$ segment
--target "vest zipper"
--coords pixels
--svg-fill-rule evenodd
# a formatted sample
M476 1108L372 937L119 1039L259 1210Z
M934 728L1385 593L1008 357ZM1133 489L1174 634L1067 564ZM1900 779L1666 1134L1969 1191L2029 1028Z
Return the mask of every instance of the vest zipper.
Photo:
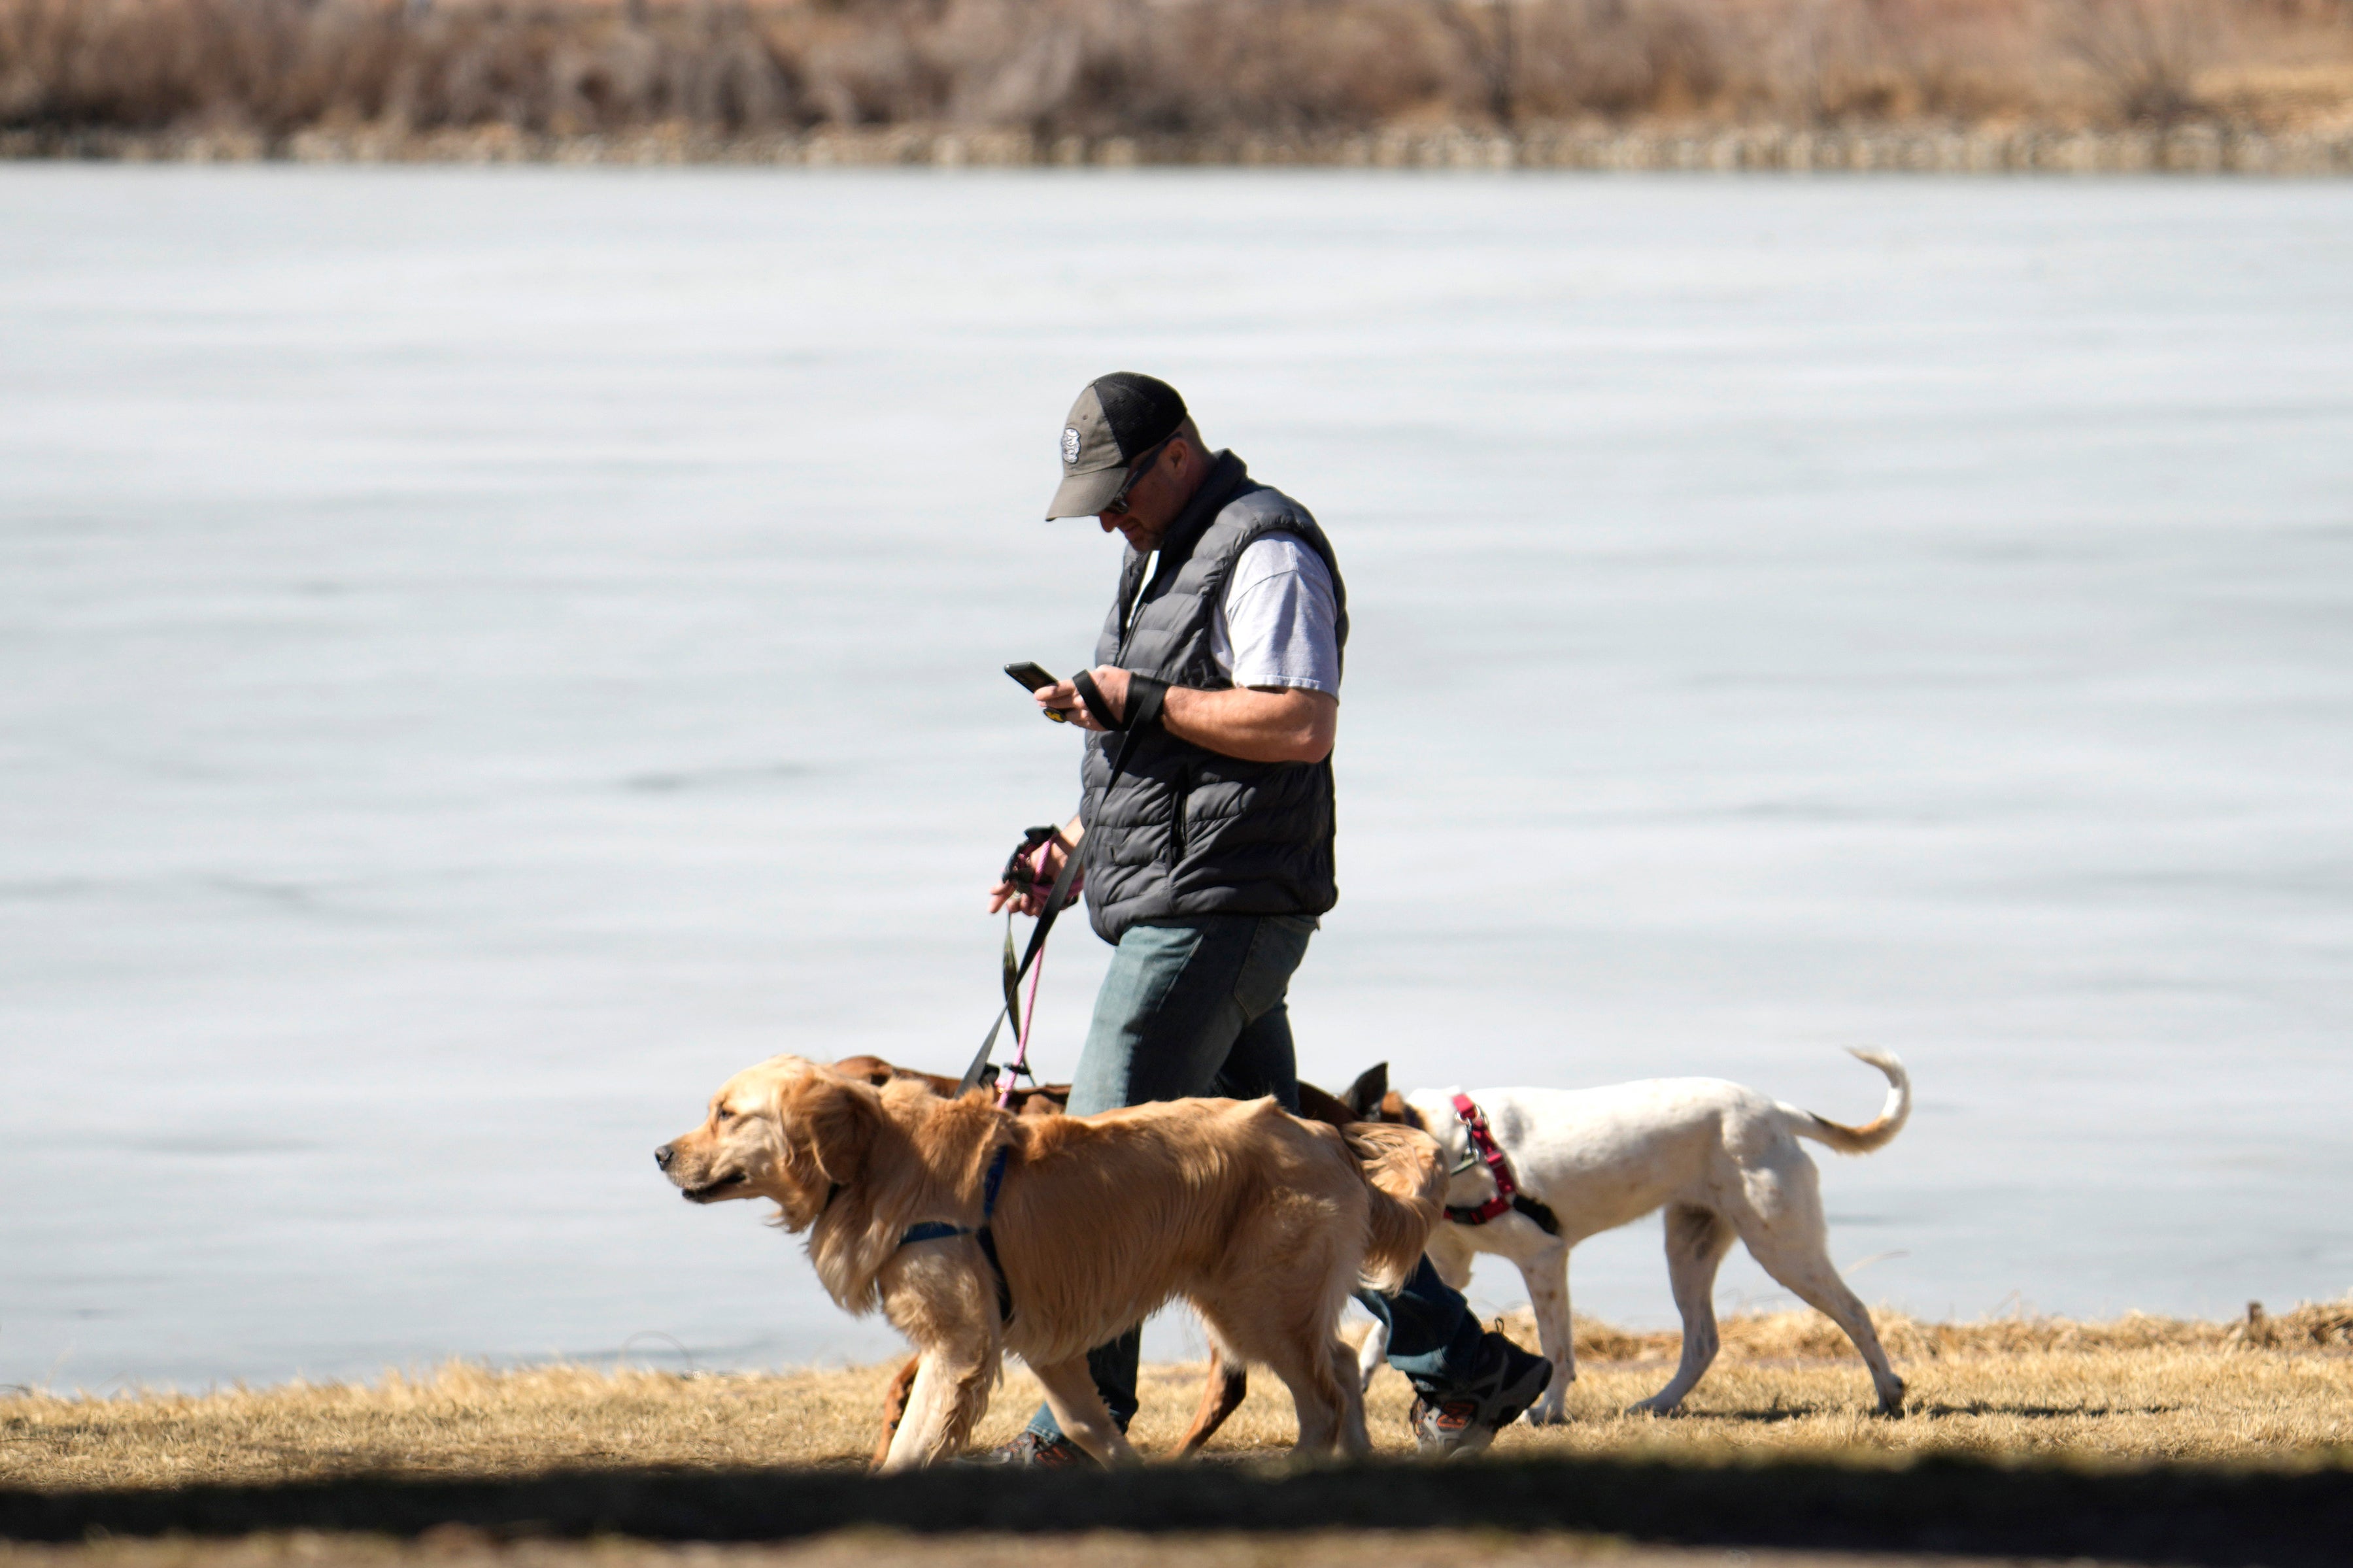
M1190 795L1194 786L1193 772L1188 768L1180 773L1173 801L1170 837L1170 867L1172 870L1183 862L1187 845L1187 816Z

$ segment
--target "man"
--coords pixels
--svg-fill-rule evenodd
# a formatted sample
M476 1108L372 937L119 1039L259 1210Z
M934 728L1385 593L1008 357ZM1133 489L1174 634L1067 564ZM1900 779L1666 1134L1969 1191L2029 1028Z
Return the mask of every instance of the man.
M1037 691L1039 705L1089 731L1079 816L1031 856L1035 881L992 888L991 910L1017 902L1034 914L1070 850L1081 854L1092 929L1116 948L1075 1073L1069 1110L1073 1115L1201 1094L1298 1101L1285 990L1322 913L1335 904L1333 749L1347 622L1345 586L1328 540L1301 504L1251 479L1234 453L1208 451L1176 389L1149 376L1124 372L1099 378L1080 394L1061 433L1062 478L1047 519L1091 515L1126 542L1119 584L1090 671ZM1389 1357L1416 1384L1415 1436L1423 1447L1450 1453L1482 1447L1535 1400L1550 1378L1549 1363L1479 1326L1427 1262L1397 1300L1364 1299L1392 1324ZM1137 1409L1138 1331L1090 1353L1097 1386L1124 1429ZM1053 1466L1092 1463L1042 1409L1025 1432L993 1456L1005 1462Z

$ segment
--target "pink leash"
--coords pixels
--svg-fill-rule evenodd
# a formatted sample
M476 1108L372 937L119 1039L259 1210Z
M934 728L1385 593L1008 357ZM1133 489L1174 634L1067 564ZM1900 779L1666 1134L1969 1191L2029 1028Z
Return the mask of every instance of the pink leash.
M1473 1154L1487 1167L1495 1189L1493 1195L1475 1208L1447 1208L1447 1217L1461 1225L1481 1225L1512 1210L1518 1189L1505 1154L1493 1139L1483 1111L1466 1093L1457 1092L1451 1097L1453 1108L1465 1128Z
M1036 1004L1042 975L1045 949L1041 941L1032 967L1028 1005L1022 1010L1017 1031L1016 1052L1005 1074L997 1102L999 1109L1008 1109L1018 1079L1027 1076L1035 1083L1035 1079L1027 1063L1028 1047L1035 1018ZM1037 853L1036 868L1041 879L1048 846L1041 845Z
M1031 1028L1034 1023L1037 999L1043 969L1044 949L1041 944L1032 973L1028 1005L1024 1008L1020 1027L1017 1032L1017 1048L1013 1058L1007 1070L997 1103L1000 1109L1008 1109L1018 1079L1026 1076L1035 1079L1027 1064L1027 1054Z

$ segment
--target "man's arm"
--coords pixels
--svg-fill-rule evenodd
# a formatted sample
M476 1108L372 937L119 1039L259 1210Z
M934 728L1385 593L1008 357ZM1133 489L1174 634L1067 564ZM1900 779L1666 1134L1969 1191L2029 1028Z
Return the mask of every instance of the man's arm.
M1336 733L1337 699L1328 693L1296 688L1234 689L1216 691L1172 687L1166 691L1160 722L1171 734L1220 754L1254 762L1317 762L1331 752ZM1043 844L1031 858L1036 881L1027 889L1001 879L989 889L989 912L996 913L1017 901L1022 913L1034 916L1042 910L1047 891L1060 873L1068 849L1076 847L1086 829L1076 816L1061 828L1059 839ZM1071 681L1062 681L1033 694L1040 707L1061 710L1081 728L1102 731ZM1128 671L1103 666L1091 673L1104 700L1124 718L1129 689Z
M1298 688L1243 688L1212 691L1171 686L1166 694L1160 722L1172 735L1222 755L1260 763L1319 762L1331 752L1336 735L1338 699L1328 693ZM1071 722L1090 731L1103 731L1068 680L1034 693L1040 707L1066 710ZM1090 672L1106 704L1124 718L1130 673L1107 665Z

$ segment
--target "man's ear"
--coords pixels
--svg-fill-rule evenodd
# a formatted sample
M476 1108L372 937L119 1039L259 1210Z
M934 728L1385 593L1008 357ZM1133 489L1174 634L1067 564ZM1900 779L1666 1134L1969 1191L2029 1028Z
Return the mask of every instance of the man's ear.
M1382 1100L1388 1091L1387 1063L1382 1061L1360 1075L1343 1094L1342 1099L1358 1121L1376 1120Z
M788 1137L797 1130L806 1139L820 1173L830 1182L848 1184L860 1174L880 1113L871 1089L826 1076L814 1076L787 1088L780 1097L779 1120Z

